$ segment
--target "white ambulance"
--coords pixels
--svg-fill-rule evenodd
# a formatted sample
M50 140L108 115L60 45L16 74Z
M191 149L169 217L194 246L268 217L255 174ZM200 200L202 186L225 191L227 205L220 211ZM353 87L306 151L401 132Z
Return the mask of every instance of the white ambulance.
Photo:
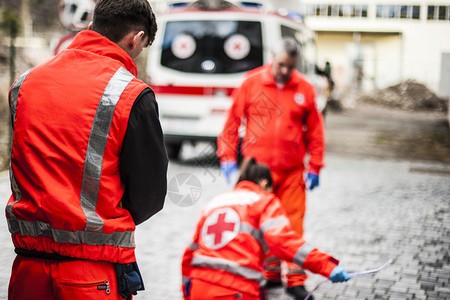
M230 96L233 90L239 86L246 72L271 60L272 52L284 37L294 37L301 46L302 54L298 68L316 87L318 96L316 100L320 109L324 110L327 100L327 79L315 74L315 34L304 25L300 15L289 12L269 9L257 2L232 2L217 0L203 0L189 3L173 3L166 12L157 15L158 31L154 42L149 51L147 66L148 82L155 92L159 105L160 117L169 156L173 159L177 157L184 141L210 141L214 144L224 125L227 110L231 104Z

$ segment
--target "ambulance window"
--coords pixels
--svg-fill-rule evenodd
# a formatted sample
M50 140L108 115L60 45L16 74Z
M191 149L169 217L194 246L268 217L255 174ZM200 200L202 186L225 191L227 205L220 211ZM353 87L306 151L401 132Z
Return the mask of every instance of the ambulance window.
M179 21L167 22L165 30L161 56L161 64L169 68L184 72L193 73L228 73L245 72L263 64L263 56L261 26L260 22L249 21L203 20L196 20L194 21Z

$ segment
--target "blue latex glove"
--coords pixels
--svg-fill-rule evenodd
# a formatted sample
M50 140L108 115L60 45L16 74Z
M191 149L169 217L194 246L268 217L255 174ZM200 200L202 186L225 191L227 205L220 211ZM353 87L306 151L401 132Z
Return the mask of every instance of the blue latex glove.
M350 280L350 278L347 273L342 267L338 265L334 268L329 277L329 278L333 283L344 282Z
M230 178L233 173L238 172L237 163L234 161L228 161L221 163L221 167L220 165L221 170L225 177L227 184L231 183L230 182Z
M316 174L309 172L308 171L307 177L305 181L305 184L308 190L312 190L317 187L319 186L319 176Z

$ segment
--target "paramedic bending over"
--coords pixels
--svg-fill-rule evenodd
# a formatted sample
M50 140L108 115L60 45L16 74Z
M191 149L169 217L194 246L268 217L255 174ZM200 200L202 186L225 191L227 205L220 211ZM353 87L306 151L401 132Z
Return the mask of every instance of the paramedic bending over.
M221 170L228 179L230 174L237 171L236 158L236 151L239 137L238 130L242 121L246 119L246 132L242 144L242 153L244 157L254 157L258 162L266 164L270 168L274 181L273 191L280 199L294 230L301 235L303 234L303 220L306 208L305 201L305 183L303 176L305 169L304 161L306 152L310 153L306 182L307 188L311 190L319 185L319 172L323 164L323 158L325 149L324 130L322 115L317 109L315 101L315 92L313 86L295 69L300 55L300 51L295 40L290 38L283 40L279 48L273 56L273 62L251 71L240 87L233 95L234 101L229 111L229 115L218 141L218 149L217 153L221 160ZM307 273L293 265L288 264L284 271L287 275L285 282L288 292L298 299L303 299L307 294L304 288ZM280 284L280 262L274 254L269 254L265 262L266 276L269 281L269 285Z
M263 270L264 255L269 248L274 254L287 261L292 262L306 269L329 278L333 282L342 282L350 279L344 269L338 265L338 260L307 243L297 232L293 231L278 198L270 192L272 188L272 178L268 167L256 163L254 159L248 160L235 188L231 191L213 198L201 211L200 218L191 245L186 248L182 261L183 289L185 299L245 299L262 299L260 288L264 281Z

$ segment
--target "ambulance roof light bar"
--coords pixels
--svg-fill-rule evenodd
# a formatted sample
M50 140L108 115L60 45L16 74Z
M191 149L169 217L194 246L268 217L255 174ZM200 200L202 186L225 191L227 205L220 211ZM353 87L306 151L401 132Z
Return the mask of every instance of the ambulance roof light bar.
M186 2L172 2L174 3L169 3L168 6L170 8L181 8L185 7L190 3Z
M168 5L170 9L185 8L192 8L200 10L223 10L242 7L244 8L265 10L266 11L276 11L281 15L285 17L289 18L297 22L303 23L304 21L303 15L295 11L282 7L278 8L271 0L248 0L244 1L226 0L196 0L192 1L187 1L173 2Z
M263 4L259 2L249 1L243 1L239 2L243 7L254 8L262 8Z
M189 6L202 10L222 10L231 8L236 7L236 5L228 1L222 0L199 0L194 2Z
M262 8L264 4L259 1L254 1L250 0L244 1L237 1L229 0L231 1L223 0L198 0L194 1L187 1L173 2L168 4L169 8L181 8L192 7L201 10L221 10L225 9L242 7L249 8Z

